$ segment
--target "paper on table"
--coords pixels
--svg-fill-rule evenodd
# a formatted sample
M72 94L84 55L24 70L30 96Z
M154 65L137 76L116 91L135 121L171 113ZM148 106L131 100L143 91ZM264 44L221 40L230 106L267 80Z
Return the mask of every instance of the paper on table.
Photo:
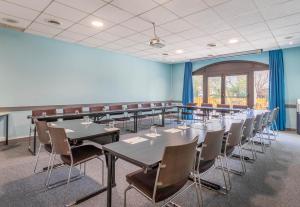
M73 130L69 129L65 129L66 134L67 133L74 132Z
M149 140L148 139L141 137L132 137L134 138L125 139L127 140L122 140L122 141L127 143L130 144L136 144L142 142Z
M182 130L188 129L191 127L185 126L178 126L178 129L184 129Z
M161 136L160 134L154 133L149 133L147 134L144 135L148 137L155 138Z
M105 128L106 131L116 131L120 129L118 128L114 128L116 127L112 128Z
M82 125L88 125L94 123L92 122L81 122Z
M169 129L163 131L166 131L164 132L171 133L175 133L183 131L182 130L174 128Z

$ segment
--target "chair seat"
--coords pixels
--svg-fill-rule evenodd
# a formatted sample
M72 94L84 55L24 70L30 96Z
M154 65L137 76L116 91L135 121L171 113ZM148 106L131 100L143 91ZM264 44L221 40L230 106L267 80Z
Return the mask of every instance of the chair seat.
M199 166L199 173L201 173L205 172L213 166L215 162L215 160L211 160L203 161L201 159Z
M112 119L102 119L104 120L99 120L95 121L95 123L100 124L106 124L110 122L111 122L115 121Z
M157 171L156 169L154 170L148 171L146 175L143 170L139 170L126 175L126 179L128 183L134 186L140 190L149 197L152 198L154 189ZM155 202L159 202L164 200L173 195L177 192L185 185L186 181L184 182L178 183L178 184L162 188L158 188L156 192L155 201Z
M45 144L44 147L47 152L52 153L52 148L51 144Z
M96 147L92 145L84 145L82 146L71 148L72 153L73 157L73 165L77 165L81 163L95 158L103 154L101 149ZM68 165L71 165L71 157L66 155L62 155L61 158L64 163Z
M120 117L116 118L112 118L116 121L126 121L130 120L130 117Z

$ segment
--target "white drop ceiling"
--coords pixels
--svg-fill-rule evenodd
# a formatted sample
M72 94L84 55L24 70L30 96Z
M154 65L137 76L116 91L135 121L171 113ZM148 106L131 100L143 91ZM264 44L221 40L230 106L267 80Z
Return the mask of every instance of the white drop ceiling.
M300 0L0 0L0 23L8 24L12 26L24 28L25 32L96 48L122 53L146 59L167 63L180 62L190 59L221 55L258 49L268 50L299 46L300 42ZM151 22L155 22L157 26L157 33L167 46L160 49L149 47L149 40L154 36ZM91 21L101 21L104 27L96 28L91 25ZM54 25L46 22L51 19L59 21L62 25ZM19 23L7 23L4 18L16 19ZM237 39L238 43L230 44L229 39ZM210 43L214 43L218 46L211 48L206 46ZM183 50L183 54L175 54L178 49ZM169 55L161 55L165 52Z

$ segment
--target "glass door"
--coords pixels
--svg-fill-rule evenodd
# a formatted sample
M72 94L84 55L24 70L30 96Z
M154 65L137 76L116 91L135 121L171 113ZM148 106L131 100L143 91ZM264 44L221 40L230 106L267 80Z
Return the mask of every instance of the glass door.
M247 75L232 75L230 76L225 76L225 85L224 83L225 89L225 98L224 102L225 104L229 104L232 108L233 105L248 105L248 99L247 80Z
M214 104L212 105L215 106L218 104L221 104L222 100L222 95L221 97L222 91L222 77L220 76L216 76L214 77L208 77L207 82L207 92L208 103Z

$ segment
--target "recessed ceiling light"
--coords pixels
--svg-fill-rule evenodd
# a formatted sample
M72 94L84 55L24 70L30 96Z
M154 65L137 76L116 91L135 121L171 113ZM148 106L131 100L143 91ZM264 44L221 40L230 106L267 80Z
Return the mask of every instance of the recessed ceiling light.
M218 46L214 43L209 43L208 42L207 47L215 47Z
M289 36L285 37L285 39L292 39L294 37L292 36Z
M9 18L2 18L5 22L15 24L19 23L17 20Z
M294 44L293 41L288 41L290 42L287 44L292 45Z
M95 27L102 27L103 25L103 23L99 21L92 21L91 24Z
M168 56L168 53L162 53L163 56Z
M233 38L228 41L230 44L234 44L239 42L239 40L235 38Z
M46 20L48 23L56 25L60 25L62 24L58 21L53 19Z
M174 52L177 54L182 54L184 51L181 49L179 49Z

